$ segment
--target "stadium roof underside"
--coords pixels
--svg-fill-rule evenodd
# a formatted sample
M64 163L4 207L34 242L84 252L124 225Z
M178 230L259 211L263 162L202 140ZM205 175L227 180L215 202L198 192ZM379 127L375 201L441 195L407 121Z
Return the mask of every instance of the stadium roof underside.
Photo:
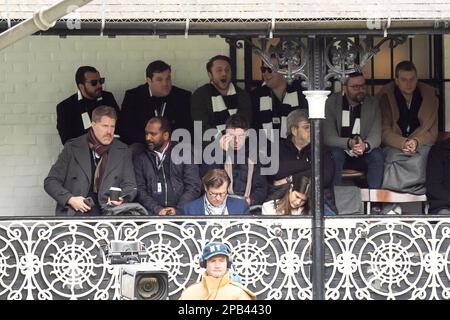
M446 0L423 1L419 0L402 0L394 2L383 0L328 0L324 1L296 0L143 0L94 0L57 21L54 27L39 34L97 34L110 35L133 34L165 35L176 34L242 34L254 36L266 36L271 33L279 35L300 34L375 34L384 33L386 29L390 34L405 33L406 29L408 34L425 33L450 33L450 2ZM53 5L59 1L43 0L4 0L0 14L0 31L5 30L33 16L35 12ZM81 24L81 28L67 28L75 20Z

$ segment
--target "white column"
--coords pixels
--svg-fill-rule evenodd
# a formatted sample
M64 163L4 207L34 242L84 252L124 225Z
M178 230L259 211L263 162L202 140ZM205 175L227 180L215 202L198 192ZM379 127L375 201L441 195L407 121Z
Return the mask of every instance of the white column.
M325 119L325 103L329 94L331 93L331 91L325 90L310 90L306 91L303 91L308 102L309 110L309 118L312 119Z

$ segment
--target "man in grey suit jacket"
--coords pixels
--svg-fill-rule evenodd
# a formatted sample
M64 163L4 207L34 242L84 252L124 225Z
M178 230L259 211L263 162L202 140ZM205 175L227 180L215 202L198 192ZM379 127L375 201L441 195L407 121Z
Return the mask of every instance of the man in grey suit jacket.
M56 215L78 215L82 216L93 215L101 215L104 209L119 206L123 203L132 201L136 195L136 184L130 149L120 141L114 139L114 131L117 118L116 112L112 107L100 106L93 110L91 126L87 133L66 143L63 150L44 181L44 189L51 197L57 201ZM109 187L117 187L122 189L122 195L117 201L112 201L109 197Z
M333 159L335 163L335 170L334 185L342 185L342 170L345 168L367 171L367 176L368 188L377 189L381 188L383 178L384 164L384 158L381 149L379 148L381 141L381 114L379 108L378 100L366 93L367 89L364 76L360 73L355 72L349 75L343 87L344 95L339 92L330 96L326 102L325 110L326 116L324 124L324 143L332 148Z

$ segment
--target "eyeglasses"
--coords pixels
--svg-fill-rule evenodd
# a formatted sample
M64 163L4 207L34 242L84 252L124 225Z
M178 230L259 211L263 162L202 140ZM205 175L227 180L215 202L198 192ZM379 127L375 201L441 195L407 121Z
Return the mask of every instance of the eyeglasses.
M356 90L366 89L367 85L365 84L361 84L363 85L356 85L348 86L348 87L353 89Z
M261 66L260 69L262 73L263 73L267 72L272 73L272 69L269 67Z
M228 134L232 139L241 140L245 139L247 136L246 132L245 134L237 135Z
M220 198L224 198L227 194L227 192L221 193L217 193L209 192L208 190L208 195L211 197L215 198L219 197Z
M99 79L87 80L84 81L91 84L91 86L97 86L98 83L102 84L100 85L104 84L105 80L105 78L103 77Z

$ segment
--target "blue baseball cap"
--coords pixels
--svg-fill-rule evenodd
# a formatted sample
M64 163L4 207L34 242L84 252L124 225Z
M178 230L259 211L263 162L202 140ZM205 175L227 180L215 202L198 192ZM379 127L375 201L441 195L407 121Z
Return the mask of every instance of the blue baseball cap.
M224 243L220 242L210 242L204 247L202 257L203 261L207 261L208 260L214 256L219 255L225 255L229 260L230 258L230 254L229 249Z

